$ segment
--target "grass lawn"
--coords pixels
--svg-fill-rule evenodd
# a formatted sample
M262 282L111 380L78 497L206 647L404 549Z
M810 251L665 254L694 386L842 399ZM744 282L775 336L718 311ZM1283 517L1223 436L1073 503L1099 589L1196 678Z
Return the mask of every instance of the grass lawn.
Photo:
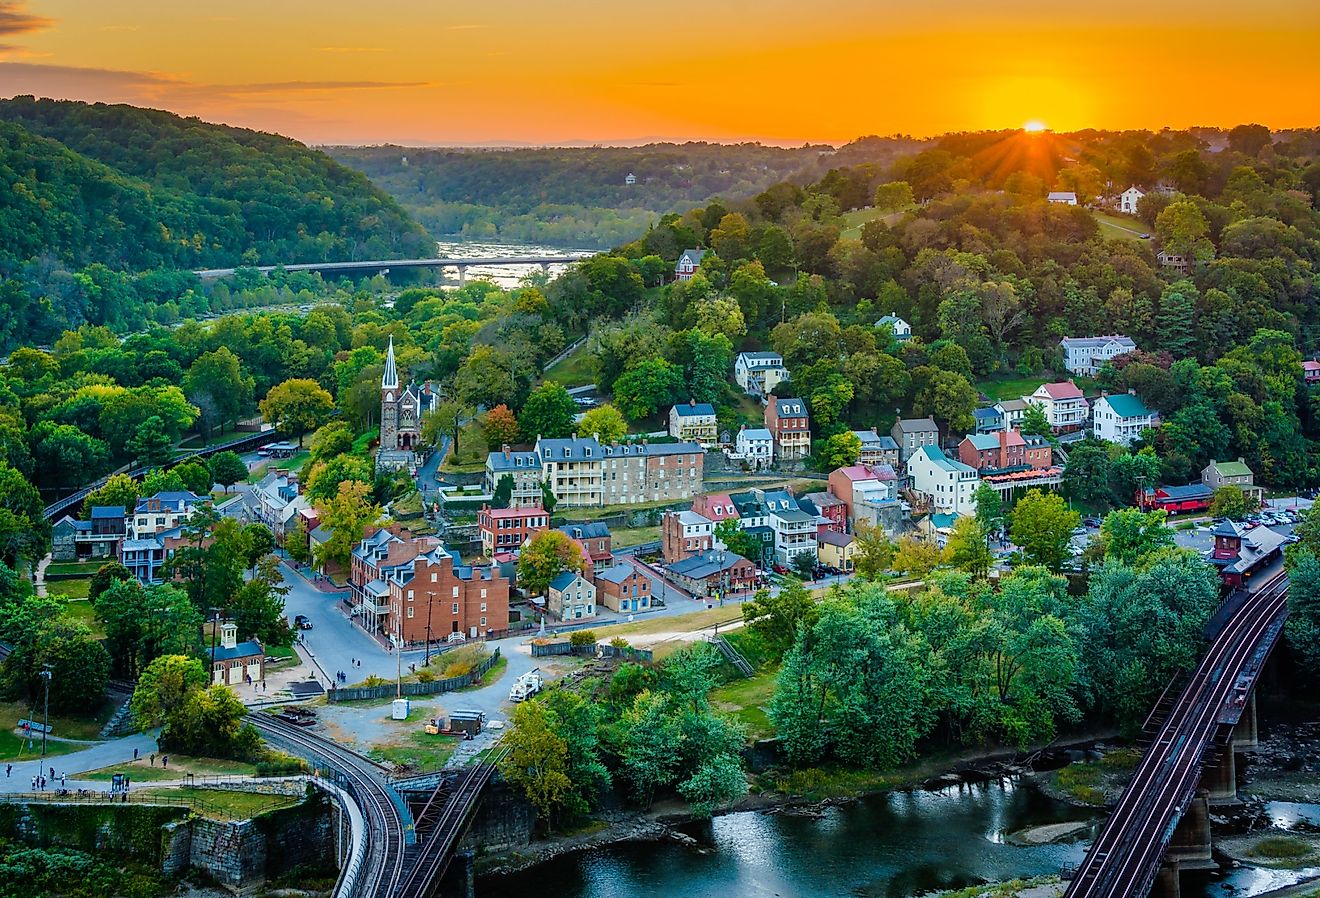
M762 671L752 678L736 679L715 688L709 696L714 707L729 714L745 726L749 738L756 739L774 736L774 728L767 713L767 709L775 690L778 668Z
M161 767L159 753L154 765L145 754L138 761L109 766L80 775L79 778L95 781L110 781L115 773L126 773L132 781L155 782L174 782L182 780L189 774L200 776L250 776L256 774L256 767L250 763L224 759L198 758L181 755L170 755L168 768Z
M1101 226L1100 231L1101 236L1107 239L1122 239L1137 242L1142 242L1140 234L1150 232L1150 227L1143 221L1132 217L1110 214L1092 210L1091 214Z
M482 677L479 681L469 686L456 690L459 692L482 688L498 681L504 674L508 666L508 658L502 655Z
M272 459L263 461L254 466L247 479L248 483L255 483L261 480L272 466L282 469L296 471L300 469L310 457L310 451L306 449L298 450L292 457L284 459Z
M72 600L65 605L65 615L69 618L85 624L98 639L105 639L104 625L95 617L94 610L90 602L86 600L84 593L82 598ZM85 582L83 581L70 581L74 582Z
M974 386L993 401L1018 398L1032 393L1042 384L1046 382L1045 378L1036 376L1029 377L995 377L975 382Z
M98 740L100 731L117 706L113 701L103 701L100 706L83 716L71 717L51 715L52 736L63 739L86 740ZM0 703L0 753L6 758L14 757L21 743L25 743L14 730L19 719L41 720L40 708L35 711L22 702ZM85 747L48 740L47 754L52 753L53 748L58 746L57 753L63 753ZM40 734L36 733L36 752L40 751Z
M376 746L367 752L368 756L378 761L391 763L399 767L422 771L436 770L441 769L453 753L458 741L458 737L426 734L419 725L417 730L406 735L402 744Z
M441 465L441 471L453 473L470 473L484 470L487 453L487 448L484 433L478 422L473 420L459 430L458 453L451 451Z
M301 801L300 797L264 793L183 787L179 788L159 788L143 790L139 795L157 798L179 800L187 803L207 816L216 816L239 820L246 819L275 810L294 806Z
M58 581L50 581L49 577L55 575L70 575L90 577L95 574L100 567L112 559L101 559L96 561L80 562L53 562L47 567L46 572L49 584Z
M612 536L612 544L614 548L628 547L659 540L661 536L661 529L659 525L613 531Z
M300 657L292 647L276 646L271 646L265 647L266 656L270 659L294 659L300 662Z
M543 378L547 381L554 380L569 389L594 383L596 375L594 357L588 350L588 342L584 344L561 361L544 372Z
M611 626L592 628L598 642L607 642L616 637L645 636L660 633L683 632L695 631L713 627L717 623L721 623L742 619L740 609L735 606L722 608L717 606L710 609L704 609L687 614L657 617Z
M21 737L11 729L0 730L0 762L9 762L23 760L32 760L41 756L41 741L40 734L34 734L30 741ZM87 747L80 744L64 742L56 740L47 740L46 756L62 755Z
M81 578L61 580L48 581L47 590L50 595L62 595L71 599L85 600L89 597L90 585L90 578Z
M903 217L904 212L883 212L874 208L867 207L850 211L843 214L843 227L840 236L847 239L860 239L863 225L871 220L880 219L891 225Z

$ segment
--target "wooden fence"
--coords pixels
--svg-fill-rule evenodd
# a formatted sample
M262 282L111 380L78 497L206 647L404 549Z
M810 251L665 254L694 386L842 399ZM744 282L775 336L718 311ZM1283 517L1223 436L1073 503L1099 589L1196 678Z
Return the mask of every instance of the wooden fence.
M434 680L430 682L410 682L402 684L401 689L392 683L366 687L332 688L327 692L327 700L332 703L352 701L392 698L401 692L404 697L412 697L439 694L457 690L477 683L500 659L500 651L498 647L471 672L463 676Z

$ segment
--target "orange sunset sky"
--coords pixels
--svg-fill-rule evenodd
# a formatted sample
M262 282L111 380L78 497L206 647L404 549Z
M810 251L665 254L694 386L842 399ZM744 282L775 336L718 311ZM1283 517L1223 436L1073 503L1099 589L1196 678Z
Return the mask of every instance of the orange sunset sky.
M0 0L0 96L23 94L148 105L218 121L281 132L312 143L622 143L656 139L683 139L844 142L860 135L1014 127L1036 119L1056 130L1263 123L1278 128L1320 125L1320 0L1108 0L1099 4L1051 0L687 0L641 3L602 0L225 0L215 3L90 0Z

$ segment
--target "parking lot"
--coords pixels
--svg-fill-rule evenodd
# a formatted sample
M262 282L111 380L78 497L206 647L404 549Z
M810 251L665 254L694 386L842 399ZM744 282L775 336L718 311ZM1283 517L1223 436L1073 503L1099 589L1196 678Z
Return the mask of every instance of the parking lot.
M1312 507L1312 500L1299 497L1289 497L1269 501L1259 514L1251 515L1246 522L1270 527L1282 534L1291 535L1296 523L1298 512ZM1177 546L1206 554L1213 548L1213 540L1211 534L1218 521L1207 516L1195 518L1174 517L1169 520L1169 525L1174 528L1174 541ZM1098 527L1083 527L1076 531L1071 541L1074 556L1082 554L1095 534L1099 532ZM1187 528L1187 523L1192 523L1193 527Z

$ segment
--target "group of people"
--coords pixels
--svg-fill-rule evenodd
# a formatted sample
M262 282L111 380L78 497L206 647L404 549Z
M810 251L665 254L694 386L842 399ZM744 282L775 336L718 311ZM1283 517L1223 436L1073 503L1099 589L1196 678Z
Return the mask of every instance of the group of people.
M53 766L49 768L49 778L43 773L38 773L31 778L32 787L33 791L44 791L55 782L58 780L60 791L65 791L66 774L61 773L57 779L55 769ZM12 771L12 763L7 766L7 776L11 775Z

